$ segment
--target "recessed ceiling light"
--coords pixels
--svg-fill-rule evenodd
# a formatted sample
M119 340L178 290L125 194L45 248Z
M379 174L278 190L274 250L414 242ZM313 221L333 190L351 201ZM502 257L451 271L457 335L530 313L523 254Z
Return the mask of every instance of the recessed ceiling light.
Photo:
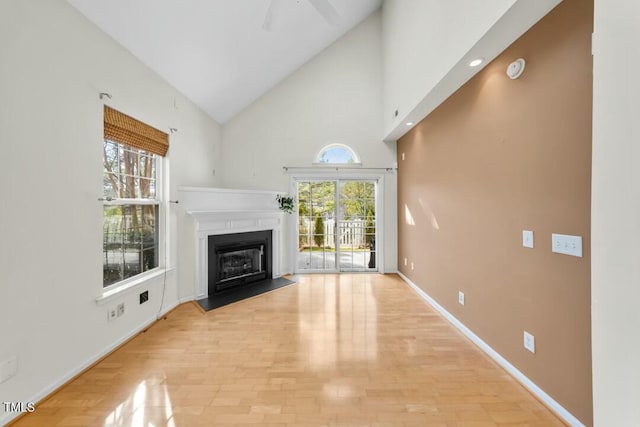
M411 122L408 122L407 121L406 126L411 126L415 123Z
M476 67L480 65L484 60L483 58L479 58L472 60L469 64L470 67Z

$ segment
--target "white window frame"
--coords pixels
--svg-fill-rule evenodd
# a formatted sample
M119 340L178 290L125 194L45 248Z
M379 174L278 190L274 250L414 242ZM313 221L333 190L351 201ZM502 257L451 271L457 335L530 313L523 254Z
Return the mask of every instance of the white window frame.
M312 172L305 172L295 173L290 176L290 194L297 196L297 185L298 181L349 180L358 180L377 181L376 190L376 262L378 268L377 274L385 274L385 257L384 226L385 222L384 213L384 193L385 181L383 173L364 173L356 169L352 171L319 170ZM297 271L297 255L299 238L298 233L298 208L294 213L294 219L289 223L290 247L290 257L292 270L294 273L312 273L313 271L306 270L302 271Z
M341 143L332 143L323 147L316 155L314 159L313 166L321 166L334 167L338 166L345 167L357 167L362 165L359 155L352 148L345 144ZM321 162L321 159L325 152L329 150L336 148L340 148L351 153L354 163L329 163Z
M166 270L167 257L166 246L167 238L166 234L167 228L167 219L166 215L167 209L164 194L168 177L168 157L156 154L155 199L119 198L109 199L103 196L102 201L103 206L102 213L102 217L104 220L104 207L108 206L127 205L158 205L158 218L156 218L158 230L157 253L158 259L157 266L151 269L114 283L103 287L104 279L102 279L100 296L96 299L98 303L106 301L127 290L142 284L153 278L165 274ZM131 147L130 145L121 143L117 141L111 141L126 147ZM104 174L103 158L101 163L102 167L101 173ZM104 240L104 234L102 234L102 243ZM104 143L104 137L101 142Z

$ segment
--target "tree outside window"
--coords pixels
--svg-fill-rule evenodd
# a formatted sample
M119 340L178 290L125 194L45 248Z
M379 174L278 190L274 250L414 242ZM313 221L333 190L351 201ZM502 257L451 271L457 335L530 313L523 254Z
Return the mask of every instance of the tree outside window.
M115 201L105 203L103 222L103 286L108 286L152 269L158 266L158 216L159 204L156 197L157 185L157 155L143 150L105 139L103 146L104 177L103 182L105 198L111 198Z

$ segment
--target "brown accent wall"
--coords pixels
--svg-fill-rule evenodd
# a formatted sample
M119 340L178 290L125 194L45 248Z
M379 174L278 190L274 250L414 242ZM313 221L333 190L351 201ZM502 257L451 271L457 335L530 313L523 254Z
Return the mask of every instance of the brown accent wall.
M590 319L590 204L592 76L591 37L593 22L593 1L565 0L398 142L398 230L399 270L586 425L592 425L591 336ZM579 235L583 237L583 258L551 253L551 233ZM517 80L511 80L504 74L508 64L521 56L528 62L524 74ZM523 330L535 334L536 354L523 349ZM522 246L522 229L535 231L535 249L527 249ZM465 292L466 304L462 306L457 303L458 290Z

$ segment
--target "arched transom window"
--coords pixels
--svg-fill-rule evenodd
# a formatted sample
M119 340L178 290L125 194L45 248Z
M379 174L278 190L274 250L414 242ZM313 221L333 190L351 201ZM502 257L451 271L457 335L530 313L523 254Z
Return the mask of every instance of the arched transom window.
M361 164L360 159L353 149L346 145L337 143L324 146L317 155L314 163L319 164Z

